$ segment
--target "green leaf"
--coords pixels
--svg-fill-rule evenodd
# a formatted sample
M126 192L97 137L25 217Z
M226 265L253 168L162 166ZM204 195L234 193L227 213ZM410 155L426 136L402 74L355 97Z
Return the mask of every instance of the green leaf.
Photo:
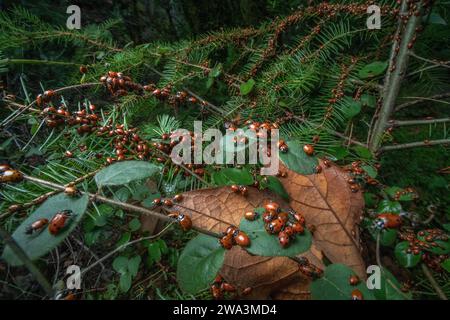
M376 105L376 98L374 96L366 94L364 94L361 96L361 100L360 100L363 106L367 106L371 108L374 108Z
M130 161L117 162L103 169L95 175L95 181L99 187L103 186L120 185L126 184L132 181L144 179L154 175L160 171L160 167L154 164L148 162L142 161L137 161L134 160Z
M250 93L252 91L255 84L255 80L254 79L250 79L246 82L241 84L240 87L240 91L241 95L246 95Z
M446 260L441 263L441 265L446 271L450 273L450 258L447 258Z
M410 300L412 297L411 292L405 293L401 291L401 285L398 281L390 272L390 271L385 268L381 268L381 289L373 289L374 295L377 300Z
M398 201L382 200L379 204L377 210L378 213L396 213L398 214L402 212L402 207L400 203Z
M262 214L258 214L258 217L254 221L250 221L244 218L241 220L239 228L248 235L251 241L251 245L245 249L252 254L262 256L286 256L293 257L308 250L310 248L312 241L311 234L306 228L303 235L297 234L290 242L289 246L286 248L282 248L276 235L269 234L266 230L262 218ZM263 208L257 208L257 212L262 212Z
M353 147L353 149L356 153L356 154L362 158L367 159L371 159L373 156L369 149L365 147L361 146L357 146Z
M409 248L409 244L406 240L402 242L398 243L395 248L395 255L397 259L401 266L408 268L411 268L417 265L421 260L421 254L416 255L412 253L408 253L407 250Z
M56 247L71 233L81 220L87 208L89 201L87 194L81 197L75 198L70 197L62 193L52 197L46 201L26 219L22 223L14 232L12 236L17 243L25 252L31 260L35 260L40 257L46 254ZM56 213L63 210L71 210L72 214L67 222L67 226L56 235L50 234L47 227L31 235L26 234L26 229L34 222L40 219L47 218L50 222ZM2 256L11 266L18 266L23 264L21 260L16 256L9 246L6 246Z
M249 170L245 169L229 168L224 168L219 171L213 172L212 176L212 180L215 184L219 186L236 184L239 185L249 185L253 184L253 177Z
M206 84L205 85L207 89L210 89L213 85L215 81L215 78L211 77L208 77L206 81Z
M365 66L359 71L358 76L362 79L364 79L376 76L382 74L385 70L387 68L388 64L387 62L377 61L375 61Z
M213 281L223 264L225 252L225 249L221 246L216 238L204 235L198 235L198 236L189 241L179 258L177 268L177 279L182 290L188 293L194 294L209 287L209 286Z
M134 218L128 223L129 229L133 232L134 232L140 229L141 225L141 223L138 218Z
M128 292L131 287L132 281L132 277L130 273L126 272L126 273L121 274L119 282L119 287L122 292Z
M366 192L364 194L364 199L366 207L373 208L377 203L378 198L377 197L374 193Z
M128 260L128 263L127 268L132 277L133 278L137 275L141 261L141 257L138 255L136 255Z
M378 173L376 169L369 165L362 165L361 168L372 178L376 178Z
M303 150L303 146L297 141L292 140L285 143L288 145L288 151L285 153L280 152L279 156L282 162L291 170L303 175L314 174L316 171L316 167L318 164L318 159L314 156L308 156Z
M349 155L349 152L347 148L341 146L337 146L329 150L330 154L334 156L335 160L341 160L345 158L345 157Z
M397 238L398 230L394 229L384 229L379 232L381 232L380 237L380 244L383 246L392 246L395 242ZM371 232L375 240L377 237L378 229L377 229Z
M123 233L121 237L116 244L116 247L118 247L125 244L129 242L131 238L131 234L130 232L126 232L124 233Z
M149 256L149 258L152 262L152 263L160 261L162 256L160 246L158 242L153 242L149 244L147 248Z
M346 119L350 119L360 113L361 109L361 103L357 101L355 101L351 98L347 97L345 97L344 102L341 106L341 111Z
M350 268L342 264L332 264L327 266L322 277L313 281L310 287L313 299L322 300L351 300L352 290L358 289L362 294L364 300L375 300L374 296L372 291L368 289L366 283L362 280L358 285L354 286L350 285L349 280L350 277L355 274Z
M430 248L424 248L424 250L431 252L436 254L443 255L450 253L450 237L448 237L446 241L440 240L434 240L430 242L429 243L426 239L429 234L429 232L425 230L424 230L422 235L421 236L418 232L417 238L422 241L430 244ZM432 246L431 243L434 243L432 242L436 243L436 246Z
M289 201L289 194L287 193L279 179L273 176L267 176L266 179L262 179L261 185L263 188L266 187L270 190L278 195L287 201Z
M124 256L117 256L113 261L112 266L115 271L122 274L127 272L128 270L128 258Z

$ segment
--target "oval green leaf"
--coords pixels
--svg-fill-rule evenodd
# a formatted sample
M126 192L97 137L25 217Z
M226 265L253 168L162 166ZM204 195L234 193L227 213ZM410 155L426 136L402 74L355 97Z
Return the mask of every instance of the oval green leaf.
M195 294L209 287L222 266L224 261L225 249L221 246L216 238L205 235L198 235L198 236L189 241L179 258L177 268L177 279L182 290L188 293Z
M215 172L212 175L212 179L215 184L219 186L236 184L239 185L249 185L253 184L253 177L249 170L245 169L229 168L225 168Z
M379 61L375 61L365 66L360 70L359 71L358 76L362 79L364 79L376 76L382 74L385 70L389 64L386 62Z
M255 80L251 78L247 82L243 83L240 85L240 89L241 95L246 95L250 93L252 91L255 84Z
M99 187L103 186L107 186L122 185L130 183L132 181L139 180L147 178L156 174L160 171L160 167L156 165L149 162L132 160L128 161L118 162L113 164L105 168L98 172L95 176L95 181Z
M12 236L18 244L25 252L31 260L35 260L40 257L46 254L56 247L68 236L81 220L88 206L89 200L87 195L77 198L73 198L63 194L58 194L44 202L41 206L26 219L22 223L14 232ZM50 222L56 213L63 210L71 210L73 213L66 227L59 232L56 236L50 234L47 227L41 230L41 232L30 235L25 233L26 229L34 222L40 219L47 218ZM7 246L4 251L2 256L11 266L18 266L24 264L17 257L11 249Z
M316 167L318 164L318 159L314 156L308 156L303 150L303 146L297 141L292 140L285 143L288 145L288 151L285 153L280 152L279 155L282 162L291 170L303 175L314 174L316 171Z

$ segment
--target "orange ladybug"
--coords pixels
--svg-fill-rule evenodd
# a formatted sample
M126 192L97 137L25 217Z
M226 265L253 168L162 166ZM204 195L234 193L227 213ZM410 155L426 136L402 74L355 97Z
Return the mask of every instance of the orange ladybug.
M20 182L23 178L23 174L19 171L18 170L8 169L1 173L0 174L0 183L16 182Z
M72 210L64 210L57 213L56 214L51 220L48 228L50 233L53 235L57 235L60 231L62 229L66 226L66 223L72 214Z
M309 144L305 144L303 147L303 151L309 156L312 156L314 153L314 148L313 146Z
M173 213L169 214L170 217L174 217L177 221L181 227L183 231L187 231L191 229L192 227L192 222L191 218L187 215L178 213Z
M383 214L379 214L375 220L376 227L377 227L381 229L386 229L384 228L393 229L398 228L402 224L402 220L401 216L395 214L389 213L381 213Z
M304 229L303 225L298 222L295 222L291 224L293 231L296 233L302 234L304 233Z
M222 291L227 292L235 292L236 290L236 288L232 285L226 282L222 282L220 287Z
M360 281L359 277L355 275L351 275L349 278L349 284L353 286L357 285Z
M247 234L239 230L236 230L233 236L233 238L237 245L241 246L242 247L248 247L250 244L250 240Z
M280 205L278 203L271 201L264 205L264 208L269 212L273 212L278 213L280 210Z
M164 205L168 207L172 207L173 205L173 204L172 200L169 199L165 199L163 202Z
M0 164L0 173L7 171L5 170L9 170L11 169L9 165L7 164Z
M284 225L284 224L282 220L277 218L273 220L266 225L266 229L268 233L273 234L280 232Z
M250 221L254 221L256 219L257 215L257 213L253 211L249 211L244 214L245 219L246 219Z
M219 243L220 243L222 247L228 250L232 248L233 244L233 235L231 234L227 234L220 239L219 238Z
M354 300L363 300L363 296L361 291L357 289L354 289L351 294L351 299Z
M211 287L211 293L214 298L214 299L218 300L223 298L223 293L220 287L215 284L214 283Z
M26 228L25 233L29 235L39 230L42 230L48 223L48 219L42 218L32 223L31 225Z
M174 201L177 202L181 202L183 199L183 195L181 194L176 194L173 198Z
M280 243L283 248L287 247L289 245L290 239L287 233L288 232L282 231L278 234L278 238Z
M249 295L252 291L252 287L248 287L244 289L243 288L242 295Z
M64 193L69 196L74 197L72 196L76 196L80 194L79 190L74 186L69 186L65 188Z

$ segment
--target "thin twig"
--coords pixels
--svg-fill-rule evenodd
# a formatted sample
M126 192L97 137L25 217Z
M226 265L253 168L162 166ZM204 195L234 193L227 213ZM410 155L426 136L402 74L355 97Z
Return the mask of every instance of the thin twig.
M424 101L430 101L442 103L446 103L445 101L441 101L438 99L442 99L450 97L450 92L446 92L446 93L439 94L428 97L402 97L404 100L405 98L412 99L410 98L416 99L416 100L408 102L398 105L395 109L395 111L398 111L404 108L412 106L423 102Z
M423 272L429 281L431 285L441 300L448 300L447 296L445 294L442 290L439 285L434 278L432 274L428 268L424 263L421 264L422 270Z
M450 144L450 139L439 139L441 140L436 140L416 142L401 144L389 146L384 146L380 148L378 152L382 152L387 151L404 149L416 147L428 146L446 144Z
M390 120L388 123L393 126L402 126L419 125L434 124L441 123L450 122L450 118L438 118L440 119L436 119L416 120Z

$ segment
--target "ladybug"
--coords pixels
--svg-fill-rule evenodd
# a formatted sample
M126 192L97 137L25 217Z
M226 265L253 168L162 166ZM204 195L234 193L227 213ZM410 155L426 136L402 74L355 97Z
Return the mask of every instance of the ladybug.
M233 238L236 244L242 247L248 247L250 244L250 240L247 234L237 229L233 235Z
M80 191L74 186L69 186L65 188L64 193L67 195L72 197L80 194Z
M302 224L298 222L293 222L291 226L295 233L303 234L304 232L304 228Z
M241 294L244 295L248 295L252 292L252 288L250 287L248 287L244 289L243 290Z
M61 229L63 229L66 225L67 219L71 217L72 211L68 210L64 210L57 213L56 214L51 220L48 228L50 233L53 235L57 235Z
M323 169L322 170L322 166L318 165L315 167L315 171L317 174L321 173Z
M214 282L215 284L219 284L223 282L223 277L219 274L215 277Z
M240 191L240 187L237 185L231 185L231 190L236 193Z
M191 229L192 227L192 222L191 218L187 215L178 213L173 213L169 214L170 217L174 217L177 220L181 227L183 231L187 231Z
M282 221L282 220L278 219L278 218L273 220L266 225L266 229L268 233L273 234L280 232L284 225Z
M265 212L263 215L263 220L265 223L269 223L270 222L274 219L275 219L277 215L275 214L277 213L271 212Z
M351 293L351 299L354 300L363 300L363 296L361 291L357 289L354 289Z
M357 285L360 281L359 277L355 275L351 275L349 278L349 284L353 286Z
M162 201L161 198L156 198L152 201L153 205L157 206L161 205Z
M303 151L309 156L312 156L314 153L314 148L313 146L309 144L305 144L303 147Z
M277 213L280 212L280 207L278 203L270 201L264 205L264 208L267 210L265 211Z
M278 219L280 219L283 223L284 225L287 221L288 223L289 217L288 213L284 212L280 212L278 215Z
M49 222L48 219L43 218L34 222L29 226L26 228L25 233L29 235L30 235L39 230L41 231L48 223Z
M174 201L177 202L181 202L183 199L183 195L181 194L176 194L173 198Z
M302 225L306 224L305 223L305 219L303 215L302 214L291 211L292 212L290 212L292 216L293 216L296 221L297 221Z
M374 222L375 222L375 226L380 229L384 229L386 228L391 229L395 229L399 227L402 223L402 219L401 216L395 214L389 213L383 213L378 215Z
M279 145L279 150L283 153L287 153L289 148L288 149L288 145L286 144L281 144L283 145Z
M173 202L169 199L165 199L163 203L164 203L164 205L168 207L172 207L173 206Z
M211 293L214 298L215 299L217 300L223 298L223 293L219 286L218 286L214 284L211 287Z
M219 238L219 243L220 243L222 247L228 250L232 248L233 244L233 235L231 234L225 234L220 240Z
M241 194L241 195L246 196L248 193L248 188L245 186L239 186L239 190Z
M1 173L0 174L0 183L16 182L20 182L23 178L23 174L20 171L12 169L8 169Z
M254 221L256 219L257 215L257 213L253 211L249 211L244 214L245 219L246 219L250 221Z
M226 282L222 282L220 286L220 289L225 292L235 292L236 290L236 288L232 285Z
M281 231L278 235L278 237L280 244L283 248L287 247L289 245L290 239L289 235L285 231Z

